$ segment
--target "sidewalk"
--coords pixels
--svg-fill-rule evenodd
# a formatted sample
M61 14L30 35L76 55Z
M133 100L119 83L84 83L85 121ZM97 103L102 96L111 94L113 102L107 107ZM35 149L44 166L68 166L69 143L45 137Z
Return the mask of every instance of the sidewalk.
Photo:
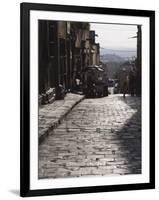
M57 100L50 104L44 105L40 107L39 108L39 143L40 143L46 138L50 131L57 127L62 121L66 115L70 112L71 109L81 101L84 99L84 95L75 94L71 93L67 93L64 99L65 100Z

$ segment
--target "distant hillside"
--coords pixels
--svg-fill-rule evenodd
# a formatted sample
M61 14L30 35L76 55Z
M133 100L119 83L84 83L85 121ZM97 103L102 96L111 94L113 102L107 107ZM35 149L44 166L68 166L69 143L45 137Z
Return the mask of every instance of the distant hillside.
M114 49L102 48L100 49L100 53L101 57L103 55L109 54L114 55L114 54L121 57L125 59L127 59L131 57L135 57L134 56L136 57L136 49L131 49L133 48L129 49Z
M101 54L100 59L107 67L107 71L109 79L110 78L116 78L116 75L121 71L123 67L127 69L128 70L130 69L130 65L128 61L128 60L125 59L117 55L113 54L104 54L106 55L102 55Z
M120 63L125 61L124 58L121 57L115 54L105 54L100 56L100 60L104 63L114 62L115 63Z

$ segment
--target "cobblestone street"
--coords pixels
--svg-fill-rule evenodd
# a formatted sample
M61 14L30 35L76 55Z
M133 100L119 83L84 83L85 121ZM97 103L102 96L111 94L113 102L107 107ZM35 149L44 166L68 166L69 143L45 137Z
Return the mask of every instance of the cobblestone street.
M128 96L124 99L121 95L110 95L107 97L92 99L85 99L75 106L58 127L50 132L48 137L39 145L39 178L49 178L72 177L104 175L113 175L136 174L141 173L141 98Z

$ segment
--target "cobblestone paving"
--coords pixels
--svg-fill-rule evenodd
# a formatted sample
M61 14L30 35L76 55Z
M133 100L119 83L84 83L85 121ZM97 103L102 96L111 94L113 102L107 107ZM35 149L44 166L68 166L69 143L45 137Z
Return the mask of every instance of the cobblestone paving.
M127 96L125 100L121 95L111 95L108 97L93 99L85 99L80 103L69 113L64 121L55 129L51 133L39 147L39 178L49 178L72 177L102 175L113 175L136 174L141 173L141 98Z
M69 93L67 93L64 99L65 100L57 100L54 102L53 103L41 106L39 110L39 132L38 134L40 143L47 137L50 131L58 126L59 124L71 109L83 99L85 97L82 95L75 94Z

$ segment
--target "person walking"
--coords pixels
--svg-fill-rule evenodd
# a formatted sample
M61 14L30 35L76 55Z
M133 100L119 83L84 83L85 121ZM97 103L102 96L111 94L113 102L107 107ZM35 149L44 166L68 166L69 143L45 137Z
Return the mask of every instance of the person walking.
M126 95L128 88L128 77L127 72L125 68L123 68L120 76L120 91L123 95L123 98L127 97L126 96Z
M131 96L134 96L135 94L135 79L136 75L134 67L132 66L130 71L129 74L129 89Z

